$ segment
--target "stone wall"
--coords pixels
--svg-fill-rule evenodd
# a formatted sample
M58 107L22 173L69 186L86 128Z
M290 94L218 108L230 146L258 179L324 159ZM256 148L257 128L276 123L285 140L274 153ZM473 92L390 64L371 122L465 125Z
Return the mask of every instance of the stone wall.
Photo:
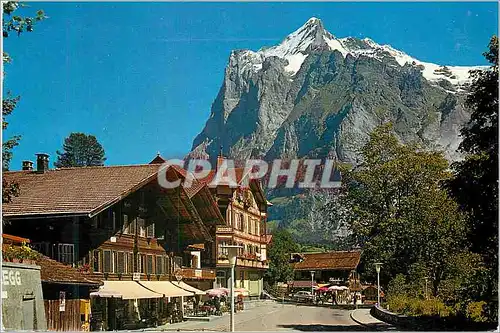
M11 330L46 330L46 321L39 266L7 262L2 262L2 313L3 325L2 329Z

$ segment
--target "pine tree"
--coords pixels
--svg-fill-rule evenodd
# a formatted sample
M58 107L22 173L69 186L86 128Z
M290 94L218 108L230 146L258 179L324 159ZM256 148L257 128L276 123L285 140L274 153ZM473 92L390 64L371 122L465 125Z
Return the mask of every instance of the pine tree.
M65 140L63 146L63 152L58 151L56 152L58 156L55 166L59 168L66 167L102 166L106 159L104 150L101 144L97 140L95 136L82 133L71 133Z

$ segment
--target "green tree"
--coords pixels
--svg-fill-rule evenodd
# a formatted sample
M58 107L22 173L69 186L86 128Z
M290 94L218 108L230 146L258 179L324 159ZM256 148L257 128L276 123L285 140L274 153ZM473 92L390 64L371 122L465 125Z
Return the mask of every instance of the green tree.
M266 272L266 280L272 285L278 282L285 282L290 281L293 277L293 270L290 264L290 254L298 251L298 245L293 239L292 235L285 229L279 229L273 233L273 237L271 245L268 251L269 268Z
M57 151L58 158L54 165L59 168L64 167L73 167L96 166L104 165L104 161L106 160L104 150L102 146L97 140L95 136L82 133L71 133L65 140L63 146L63 152Z
M371 134L368 142L362 149L362 164L345 174L344 180L348 201L352 211L350 225L356 241L363 249L363 260L368 276L374 276L374 262L380 261L384 263L381 275L382 281L385 285L398 274L408 275L417 280L429 279L431 292L437 296L442 281L448 278L447 274L453 262L450 258L455 255L466 251L466 231L464 219L456 204L440 186L440 182L449 177L448 164L442 153L426 151L415 145L402 145L395 136L391 124L384 124L375 129Z
M15 31L18 36L25 32L32 32L34 28L35 23L46 18L43 11L39 10L34 17L16 15L16 11L21 7L26 6L15 1L8 1L2 4L3 12L3 38L8 38L11 32ZM12 151L19 143L21 136L15 135L4 140L2 146L2 171L7 171L12 157ZM2 101L2 128L4 132L8 126L6 119L15 109L20 99L20 96L12 96L9 91ZM13 198L19 194L19 184L12 182L7 182L4 178L2 181L2 203L10 202ZM12 61L11 57L7 52L3 51L3 63L6 64Z
M452 165L454 176L447 184L451 193L464 211L468 213L470 230L468 235L474 251L481 254L489 272L489 278L486 282L486 287L482 293L476 294L479 298L488 302L492 319L496 320L497 313L498 291L498 109L498 39L495 35L490 41L488 51L483 55L492 64L488 70L473 71L471 75L473 79L470 92L466 101L467 106L472 109L471 119L461 130L463 140L458 150L465 155L464 160L457 162Z

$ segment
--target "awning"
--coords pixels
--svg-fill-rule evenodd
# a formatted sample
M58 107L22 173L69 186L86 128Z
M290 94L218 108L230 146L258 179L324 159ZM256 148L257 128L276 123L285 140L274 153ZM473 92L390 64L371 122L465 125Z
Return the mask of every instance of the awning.
M104 285L100 287L98 291L91 293L91 296L98 297L110 297L126 299L140 299L159 298L163 297L163 295L150 290L142 286L136 281L104 281Z
M155 292L163 295L166 297L194 296L194 293L183 289L175 285L170 281L138 281L142 286Z
M205 295L206 293L207 292L198 289L182 281L178 282L174 281L171 282L176 286L188 291L191 292L195 293L197 295Z

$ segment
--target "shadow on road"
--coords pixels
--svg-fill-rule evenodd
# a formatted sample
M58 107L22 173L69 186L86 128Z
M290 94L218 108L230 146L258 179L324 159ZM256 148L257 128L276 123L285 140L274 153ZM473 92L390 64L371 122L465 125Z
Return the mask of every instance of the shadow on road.
M295 330L300 331L371 331L366 327L358 325L333 325L311 324L287 324L285 325L279 325L276 327L286 328Z

